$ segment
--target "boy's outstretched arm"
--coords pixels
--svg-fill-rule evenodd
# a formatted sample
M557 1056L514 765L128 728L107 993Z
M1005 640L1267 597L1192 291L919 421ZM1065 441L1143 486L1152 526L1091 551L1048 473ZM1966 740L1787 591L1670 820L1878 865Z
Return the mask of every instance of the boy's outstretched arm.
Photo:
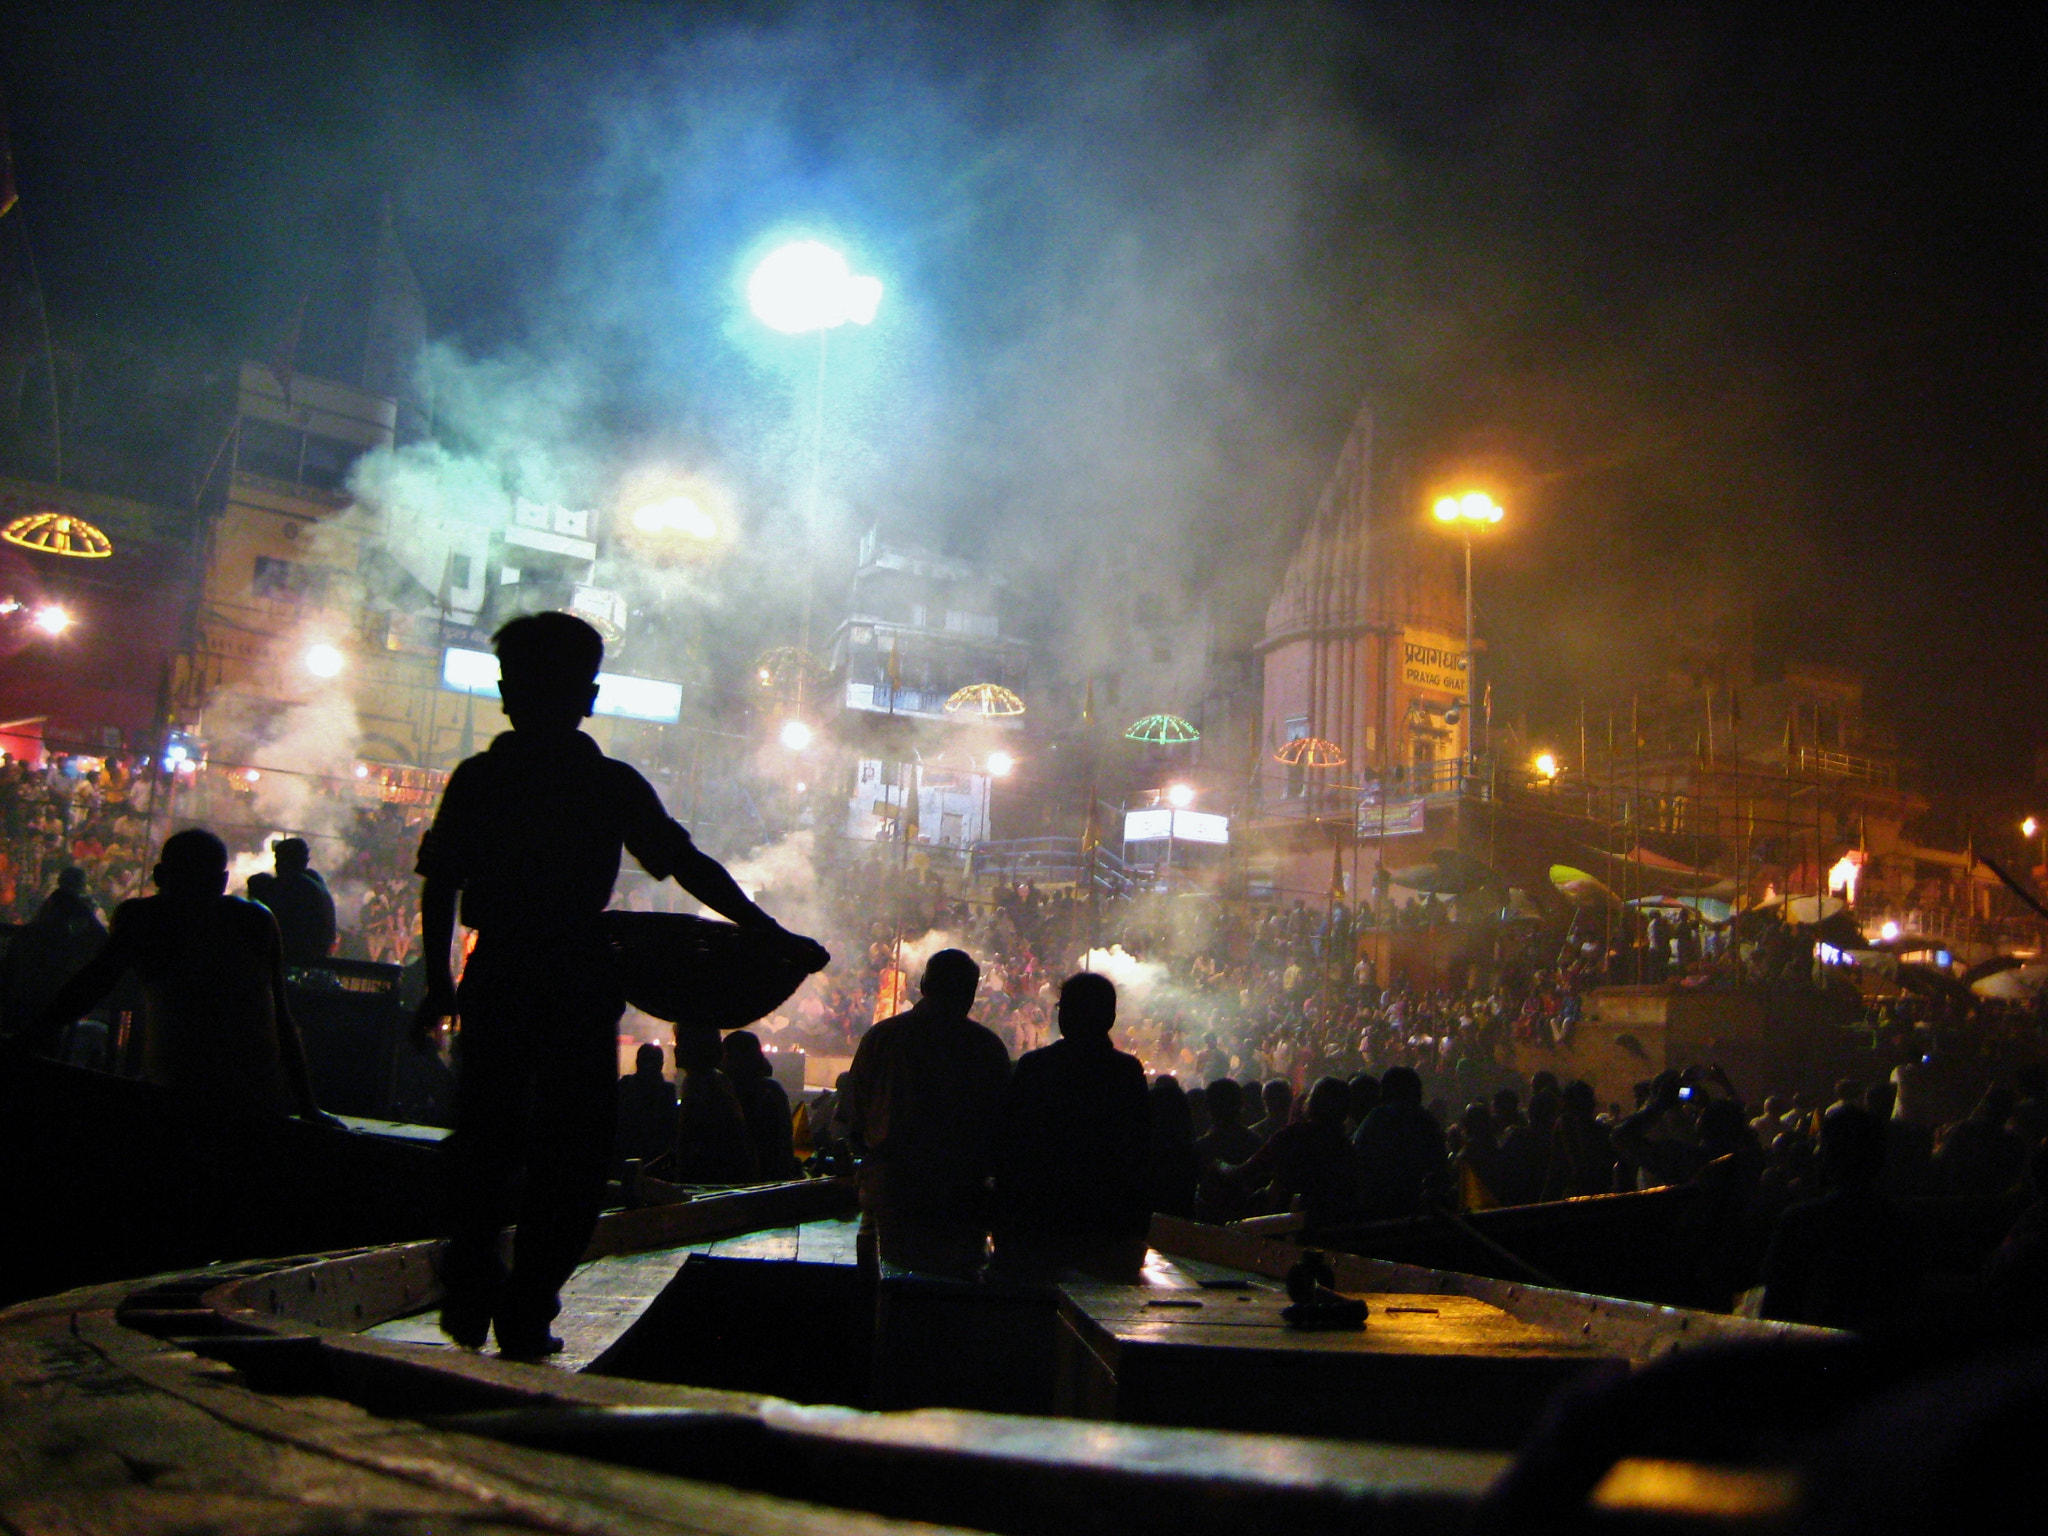
M783 931L779 923L744 894L725 867L692 844L673 858L670 874L682 888L714 911L742 927ZM816 941L800 935L789 934L790 941L817 951L817 963L812 969L822 968L824 952Z

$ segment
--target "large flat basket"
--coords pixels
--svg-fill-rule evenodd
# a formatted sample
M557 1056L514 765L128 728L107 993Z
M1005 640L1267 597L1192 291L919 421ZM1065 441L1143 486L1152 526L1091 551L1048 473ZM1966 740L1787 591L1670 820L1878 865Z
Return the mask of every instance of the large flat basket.
M681 1025L739 1029L773 1012L790 998L810 972L799 947L778 931L749 929L688 914L610 911L603 914L606 936L617 957L625 997L632 1006L658 1018Z

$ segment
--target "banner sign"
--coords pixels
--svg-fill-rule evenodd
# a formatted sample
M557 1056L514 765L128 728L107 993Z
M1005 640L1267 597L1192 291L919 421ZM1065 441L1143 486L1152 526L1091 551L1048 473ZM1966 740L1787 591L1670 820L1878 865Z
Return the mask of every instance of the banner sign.
M682 699L681 684L600 671L594 714L661 723L674 723L680 719ZM495 698L498 694L498 663L495 654L450 645L444 652L442 687L449 691Z
M1170 835L1181 841L1227 845L1229 841L1229 818L1223 815L1185 810L1174 811L1162 807L1125 812L1124 841L1130 843L1165 839Z
M1401 642L1401 680L1407 687L1463 698L1467 693L1464 645L1461 639L1412 628L1403 628Z
M1426 801L1423 797L1390 798L1383 807L1362 798L1357 811L1357 836L1362 839L1421 834L1426 831Z

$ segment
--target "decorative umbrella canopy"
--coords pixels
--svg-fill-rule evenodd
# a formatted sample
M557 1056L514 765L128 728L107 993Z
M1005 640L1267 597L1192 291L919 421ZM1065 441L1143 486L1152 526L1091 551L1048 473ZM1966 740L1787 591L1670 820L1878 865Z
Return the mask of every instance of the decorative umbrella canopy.
M1574 902L1589 904L1619 904L1619 899L1611 889L1594 876L1580 869L1559 864L1551 866L1548 877L1559 892Z
M2048 986L2048 965L2026 964L1979 978L1969 984L1970 991L1981 997L2019 1001L2030 1001L2039 997Z
M46 553L79 558L104 558L112 555L112 542L102 531L83 519L53 509L18 516L0 530L0 539L18 546Z
M946 699L944 707L947 713L969 712L985 717L1005 717L1021 715L1027 711L1024 701L1013 691L994 683L977 683L957 690Z
M1491 885L1498 887L1504 884L1497 872L1484 862L1453 848L1434 850L1429 864L1408 866L1389 870L1388 875L1393 882L1410 889L1453 895L1465 895Z
M1815 925L1846 910L1846 904L1839 898L1830 896L1823 898L1801 896L1787 899L1783 905L1787 921L1797 925Z
M1332 768L1344 766L1349 758L1337 744L1322 738L1309 736L1293 739L1283 744L1275 754L1276 760L1289 766L1301 766L1309 768Z
M1180 717L1169 714L1152 714L1137 720L1124 733L1126 739L1154 745L1166 746L1188 744L1200 739L1200 733L1191 723Z

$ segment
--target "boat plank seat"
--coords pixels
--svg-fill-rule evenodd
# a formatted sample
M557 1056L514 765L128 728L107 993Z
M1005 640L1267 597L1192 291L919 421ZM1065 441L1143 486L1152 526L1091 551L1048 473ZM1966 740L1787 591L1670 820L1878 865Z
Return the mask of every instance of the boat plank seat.
M834 1218L635 1253L602 1255L581 1264L562 1290L563 1310L553 1326L566 1346L550 1363L573 1372L594 1369L603 1374L635 1375L656 1347L649 1337L627 1342L692 1260L769 1265L802 1265L852 1271L858 1221ZM365 1330L368 1337L417 1346L456 1348L439 1330L436 1313L430 1309ZM664 1326L658 1316L651 1327Z
M1368 1322L1358 1330L1303 1330L1288 1325L1281 1315L1289 1300L1279 1281L1250 1278L1242 1289L1189 1292L1094 1284L1064 1285L1060 1412L1126 1421L1442 1445L1507 1447L1524 1438L1553 1390L1576 1377L1606 1352L1471 1297L1368 1293Z

